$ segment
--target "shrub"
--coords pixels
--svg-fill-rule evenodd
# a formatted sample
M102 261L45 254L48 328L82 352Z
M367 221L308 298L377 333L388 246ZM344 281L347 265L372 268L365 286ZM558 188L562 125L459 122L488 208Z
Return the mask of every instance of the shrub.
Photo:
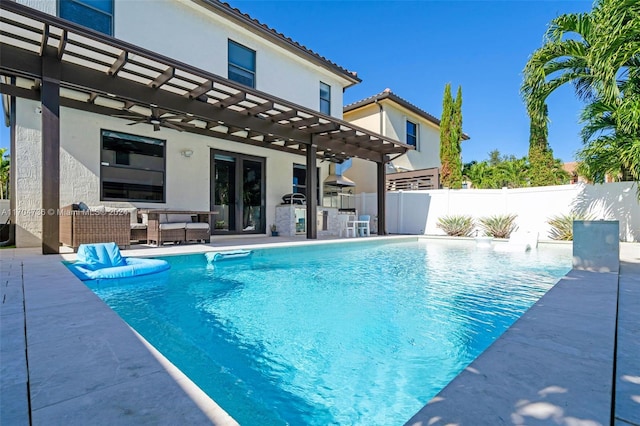
M592 220L592 215L586 214L581 214L571 213L569 214L565 214L554 216L548 219L547 222L552 228L550 232L550 237L554 240L573 241L573 220Z
M510 215L498 215L480 218L479 220L480 224L483 229L486 236L490 236L496 238L509 238L511 233L517 229L515 222L517 215L514 214Z
M471 236L475 226L473 218L471 216L461 215L452 215L450 216L444 216L439 218L436 226L444 231L448 236L461 236L466 237Z

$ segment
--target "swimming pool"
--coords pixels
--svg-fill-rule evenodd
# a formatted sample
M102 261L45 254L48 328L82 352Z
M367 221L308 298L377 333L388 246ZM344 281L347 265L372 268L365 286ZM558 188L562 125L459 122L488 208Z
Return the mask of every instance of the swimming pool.
M104 301L242 424L403 424L500 335L571 268L571 249L562 246L526 253L500 253L476 248L474 244L414 239L399 242L365 242L257 250L250 259L216 263L209 268L203 255L165 257L173 266L166 274L118 281L86 282Z

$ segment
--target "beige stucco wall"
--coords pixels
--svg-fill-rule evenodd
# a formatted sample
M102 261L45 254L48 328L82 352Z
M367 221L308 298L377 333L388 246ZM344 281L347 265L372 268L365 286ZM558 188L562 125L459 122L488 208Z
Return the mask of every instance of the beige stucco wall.
M392 162L397 167L402 167L409 170L416 170L435 167L440 167L439 148L440 142L439 127L404 108L394 103L383 101L383 106L387 120L391 127L387 130L385 136L394 137L393 134L400 142L406 142L406 121L408 120L418 124L419 129L418 142L416 150L408 151L406 155L400 157Z
M292 192L293 164L305 164L305 157L210 137L206 137L164 128L155 133L150 125L142 124L127 126L128 121L61 107L60 149L60 206L82 201L89 205L134 206L141 208L165 208L210 210L210 152L212 148L266 158L266 227L275 221L275 205L280 204L282 195ZM100 197L100 129L105 129L166 140L166 203L133 203L101 202ZM16 178L16 239L19 247L37 246L41 244L42 218L40 213L42 197L41 150L41 116L38 112L40 102L17 100L17 138L16 151L13 155L17 165ZM321 168L321 180L328 174L328 163L317 163ZM192 149L194 153L189 159L181 155L181 150Z
M342 118L343 88L350 83L343 77L309 61L220 16L201 7L189 0L158 0L148 1L135 0L131 1L116 1L114 8L114 37L227 78L228 61L228 38L256 51L256 89L314 110L319 110L319 86L321 81L331 86L331 115ZM51 0L18 0L19 2L51 14L56 14L56 2ZM320 52L327 55L331 52Z
M419 133L417 150L412 150L392 161L391 164L400 171L425 169L435 167L440 167L439 149L440 141L439 127L395 103L387 100L383 100L379 103L383 106L381 114L378 104L372 104L344 113L344 119L354 124L402 142L406 142L406 121L409 120L418 124ZM372 163L354 159L352 167L343 174L356 182L357 186L356 192L376 192L376 165ZM379 119L382 113L382 120Z

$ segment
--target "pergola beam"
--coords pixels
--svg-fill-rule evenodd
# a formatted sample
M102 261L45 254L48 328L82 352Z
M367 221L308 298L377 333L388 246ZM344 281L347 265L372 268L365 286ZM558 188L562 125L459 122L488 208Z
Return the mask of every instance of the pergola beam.
M108 71L108 74L113 76L117 75L120 70L124 67L128 60L128 52L124 51L123 51L118 58L113 64Z

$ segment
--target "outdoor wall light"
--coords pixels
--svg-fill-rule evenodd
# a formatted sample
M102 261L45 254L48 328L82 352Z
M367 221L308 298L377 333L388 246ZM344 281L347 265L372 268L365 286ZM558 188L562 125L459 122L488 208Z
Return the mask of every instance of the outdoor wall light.
M186 149L181 151L181 155L187 158L191 157L193 154L193 150L189 149Z

